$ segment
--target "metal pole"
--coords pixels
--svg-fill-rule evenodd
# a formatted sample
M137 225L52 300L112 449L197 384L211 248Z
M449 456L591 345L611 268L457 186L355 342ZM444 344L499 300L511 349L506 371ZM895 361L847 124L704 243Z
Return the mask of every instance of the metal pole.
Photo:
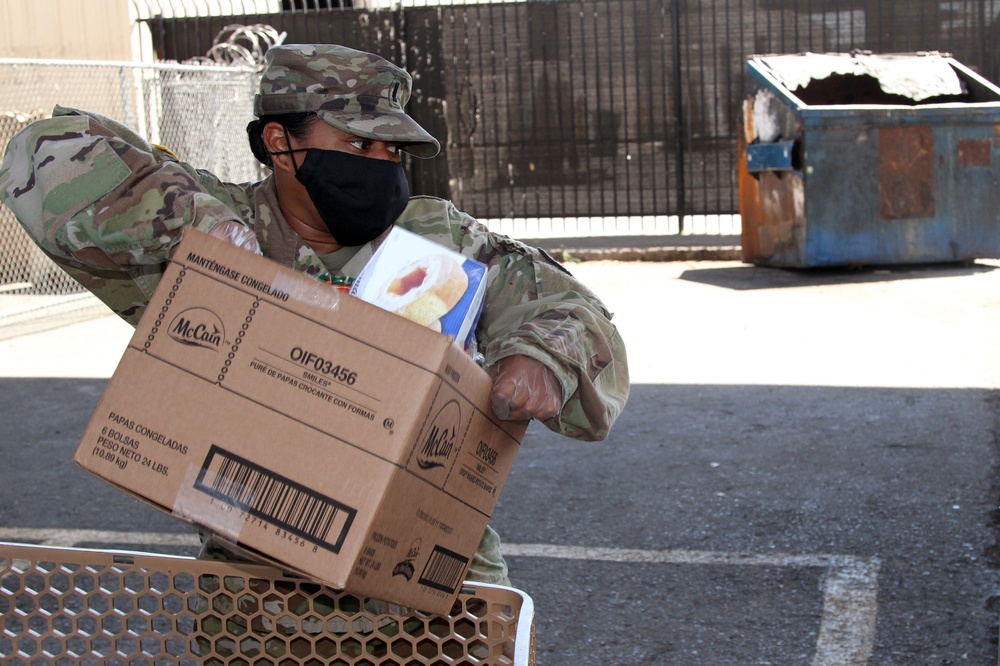
M677 184L677 199L679 222L678 233L683 233L686 209L685 191L686 187L684 171L685 167L684 127L683 114L681 74L681 41L680 18L680 0L672 0L673 42L674 40L673 59L674 83L673 81L675 125L678 139L676 148L677 158L676 174Z

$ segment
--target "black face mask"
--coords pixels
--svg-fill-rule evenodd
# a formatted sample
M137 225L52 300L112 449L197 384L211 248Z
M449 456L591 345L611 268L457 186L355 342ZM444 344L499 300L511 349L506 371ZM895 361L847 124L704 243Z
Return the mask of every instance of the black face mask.
M377 238L395 221L405 208L409 199L409 189L405 173L400 163L333 150L309 148L301 166L296 167L296 178L306 189L313 203L334 239L342 246L359 246ZM286 151L293 154L302 150Z

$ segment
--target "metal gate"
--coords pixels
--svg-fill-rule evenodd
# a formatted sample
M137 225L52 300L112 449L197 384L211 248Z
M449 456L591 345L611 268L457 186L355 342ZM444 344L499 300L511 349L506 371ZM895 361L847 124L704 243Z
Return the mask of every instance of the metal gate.
M631 220L636 217L735 214L738 210L735 137L748 54L811 51L946 51L994 81L998 69L997 25L1000 3L993 0L915 0L905 3L880 0L528 0L504 2L424 0L298 3L293 6L354 5L327 9L289 9L235 16L152 17L146 20L159 56L180 60L205 53L217 32L230 23L265 23L287 33L285 42L334 42L376 52L405 66L416 78L410 111L444 142L445 150L437 159L411 163L413 191L446 197L479 218L587 218Z

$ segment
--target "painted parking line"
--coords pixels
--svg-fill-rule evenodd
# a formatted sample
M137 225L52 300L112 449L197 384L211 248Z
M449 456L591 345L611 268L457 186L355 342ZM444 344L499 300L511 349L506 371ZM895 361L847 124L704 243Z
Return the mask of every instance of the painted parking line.
M79 544L100 544L123 543L140 546L199 546L199 537L194 532L186 533L168 533L48 528L0 528L0 541L7 541L59 547L73 547Z
M644 564L667 564L812 568L825 569L821 623L812 666L864 666L870 659L874 644L877 613L877 581L880 559L840 555L750 554L679 550L640 550L562 546L539 544L503 544L503 551L506 556L534 557Z
M877 613L877 581L880 559L840 555L751 554L680 550L646 550L565 546L542 544L503 544L504 555L515 557L531 557L641 564L663 564L821 568L825 570L821 622L812 666L864 666L870 659L874 643ZM78 544L124 543L139 546L163 546L196 547L200 541L195 533L173 533L62 529L0 528L0 540L70 548Z

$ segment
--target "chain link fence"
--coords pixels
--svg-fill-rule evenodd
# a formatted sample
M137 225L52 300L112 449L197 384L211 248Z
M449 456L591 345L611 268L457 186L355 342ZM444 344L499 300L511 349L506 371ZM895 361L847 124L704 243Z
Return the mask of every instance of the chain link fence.
M11 137L32 121L50 116L55 105L82 108L102 114L127 125L152 142L166 146L183 159L232 182L255 180L264 175L247 148L245 125L253 118L252 102L258 79L257 68L169 64L143 65L134 63L0 59L0 85L5 91L0 107L0 151L4 150ZM4 327L64 311L94 307L95 301L82 287L54 265L33 243L7 208L0 203L0 325Z

